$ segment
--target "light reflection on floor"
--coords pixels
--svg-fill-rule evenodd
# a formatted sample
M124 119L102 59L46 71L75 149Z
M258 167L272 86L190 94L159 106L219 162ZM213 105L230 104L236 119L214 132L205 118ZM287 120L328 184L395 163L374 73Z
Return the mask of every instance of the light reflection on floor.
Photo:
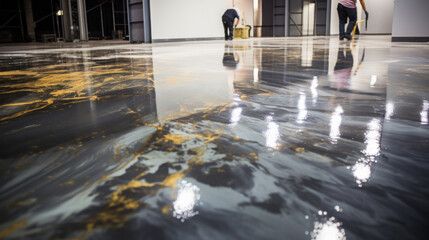
M426 160L428 152L428 83L429 45L423 44L391 43L389 37L367 36L351 43L339 42L337 38L313 37L240 40L226 43L221 41L170 43L147 45L84 45L70 48L17 50L0 47L0 217L0 239L117 239L124 236L133 239L420 239L427 229L429 166Z

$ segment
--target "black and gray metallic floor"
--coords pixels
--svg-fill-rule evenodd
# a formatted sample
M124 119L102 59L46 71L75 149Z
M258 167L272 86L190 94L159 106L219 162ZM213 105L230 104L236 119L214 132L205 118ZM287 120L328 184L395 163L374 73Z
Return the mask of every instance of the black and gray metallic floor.
M364 37L351 43L339 41L335 38L314 37L242 40L227 43L219 41L155 44L151 45L81 45L77 47L44 49L32 48L27 50L0 48L0 239L326 239L426 239L428 235L429 197L429 134L428 121L429 99L429 44L391 43L388 37Z

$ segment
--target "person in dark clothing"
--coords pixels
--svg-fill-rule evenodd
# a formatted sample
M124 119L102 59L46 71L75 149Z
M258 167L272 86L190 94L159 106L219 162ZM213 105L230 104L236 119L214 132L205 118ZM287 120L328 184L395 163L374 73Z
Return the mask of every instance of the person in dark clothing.
M346 38L347 40L351 40L352 38L351 34L356 23L357 19L357 17L356 0L339 0L339 2L337 8L339 19L339 36L340 40L342 40ZM366 15L366 19L368 20L369 15L366 8L365 0L359 0ZM347 19L349 19L347 30L345 30L345 24L347 23Z
M232 40L233 38L233 34L234 26L238 25L239 21L240 18L238 13L237 10L233 9L229 9L227 10L226 10L222 17L222 21L224 28L225 41L226 40Z
M352 74L353 64L354 66L354 60L352 52L352 49L348 48L341 48L338 50L338 54L337 61L334 67L334 77L335 83L334 81L335 86L337 89L341 89L350 87L350 82Z

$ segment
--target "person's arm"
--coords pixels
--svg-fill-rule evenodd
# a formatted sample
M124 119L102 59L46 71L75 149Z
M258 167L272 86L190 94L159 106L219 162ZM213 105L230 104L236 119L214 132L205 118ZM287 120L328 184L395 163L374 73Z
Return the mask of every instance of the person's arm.
M365 13L365 19L366 21L365 28L367 28L368 18L369 20L369 14L367 10L365 0L360 0L360 2Z
M367 12L367 10L365 0L360 0L361 5L364 11Z
M239 24L240 20L239 18L235 18L234 21L234 26L237 26Z

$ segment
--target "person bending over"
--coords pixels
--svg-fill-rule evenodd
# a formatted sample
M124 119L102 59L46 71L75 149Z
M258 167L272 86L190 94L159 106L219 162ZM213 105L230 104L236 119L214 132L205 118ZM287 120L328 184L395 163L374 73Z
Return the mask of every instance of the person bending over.
M339 2L337 8L339 19L339 36L340 40L342 40L346 38L347 40L351 40L352 38L351 34L356 23L357 19L357 17L356 0L339 0ZM366 15L367 20L369 15L366 7L365 0L359 0ZM345 24L347 23L347 19L349 20L347 28L347 30L345 30Z
M235 9L229 9L227 10L226 10L222 17L222 21L224 28L225 41L226 40L232 40L233 38L233 34L234 26L237 26L240 18L237 10Z

